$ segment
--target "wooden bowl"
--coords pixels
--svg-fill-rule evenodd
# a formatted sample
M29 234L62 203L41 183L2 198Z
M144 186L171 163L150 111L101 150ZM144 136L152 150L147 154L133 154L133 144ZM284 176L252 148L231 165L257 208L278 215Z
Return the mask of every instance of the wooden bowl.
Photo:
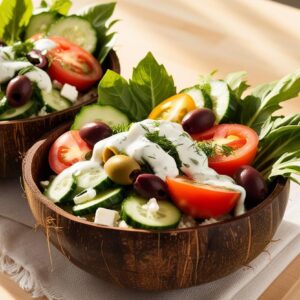
M158 232L134 229L111 228L91 223L70 214L48 200L39 190L39 182L48 178L50 172L47 160L49 148L55 139L68 129L70 125L65 125L51 133L48 138L37 142L28 152L23 163L23 179L28 202L38 225L42 227L50 240L71 262L88 272L123 287L145 290L162 290L184 288L215 280L229 274L246 265L263 251L271 240L283 217L288 200L289 188L289 181L279 180L273 191L265 201L245 214L230 220L204 226L185 229L177 229Z
M0 121L0 178L6 178L18 176L21 172L21 161L26 151L43 135L59 125L67 121L72 120L83 104L88 104L97 101L97 92L95 90L83 96L77 104L65 110L39 117L18 120L6 121ZM107 69L115 70L113 71L120 73L120 66L118 58L115 52L112 50L107 57L102 66L104 71Z

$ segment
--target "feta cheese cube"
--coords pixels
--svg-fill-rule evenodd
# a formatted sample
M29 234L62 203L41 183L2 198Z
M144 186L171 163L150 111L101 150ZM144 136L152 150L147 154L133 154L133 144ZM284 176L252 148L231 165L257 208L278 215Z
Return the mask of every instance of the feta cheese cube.
M64 84L60 92L61 96L62 96L67 99L71 101L71 102L75 102L77 100L78 96L78 92L76 88L76 87L73 86L68 84Z
M148 211L146 212L153 213L157 213L155 212L159 211L159 206L157 201L156 198L152 198L147 202L148 203L142 206L142 208L146 210Z
M120 220L118 227L123 228L130 228L127 223L123 220L121 222Z
M94 223L102 225L111 226L116 226L117 223L120 218L119 214L117 211L104 208L98 208L96 212L95 217Z

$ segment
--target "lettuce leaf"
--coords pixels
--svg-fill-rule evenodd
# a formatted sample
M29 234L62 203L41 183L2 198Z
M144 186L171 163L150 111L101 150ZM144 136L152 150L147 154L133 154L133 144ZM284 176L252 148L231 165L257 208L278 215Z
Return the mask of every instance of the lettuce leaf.
M0 39L4 39L7 43L11 44L21 39L21 35L25 27L28 23L32 15L33 9L32 0L3 0L0 5Z

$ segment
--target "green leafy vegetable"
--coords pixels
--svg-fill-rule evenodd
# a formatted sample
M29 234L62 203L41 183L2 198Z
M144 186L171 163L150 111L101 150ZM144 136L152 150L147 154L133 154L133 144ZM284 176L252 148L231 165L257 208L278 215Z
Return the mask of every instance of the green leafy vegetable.
M97 50L98 56L98 60L102 63L110 50L112 49L113 45L113 40L116 32L109 33L110 28L119 20L114 20L108 23L109 18L111 17L114 11L116 3L112 2L113 3L107 3L98 5L91 8L82 16L87 20L93 25L97 32L98 43Z
M104 105L110 105L115 107L127 114L132 121L139 121L147 118L152 109L164 100L176 93L176 90L173 79L167 72L163 65L159 65L151 53L148 53L146 56L133 71L132 78L129 83L120 75L112 71L107 71L99 84L98 90L99 98L99 104Z
M51 11L56 12L62 15L67 15L72 5L72 1L68 0L53 0L52 3L52 4L49 9Z
M20 40L22 33L25 27L28 23L31 17L33 9L32 0L3 0L0 6L0 39L4 40L8 43L11 44L16 41Z
M126 132L129 131L130 127L131 127L132 123L130 124L122 124L111 126L113 133L113 134L117 134L122 132Z
M259 133L266 119L268 119L274 112L280 108L280 103L295 97L299 94L300 90L300 69L295 72L286 76L277 82L268 83L263 85L258 86L252 93L252 94L246 97L242 102L241 122L246 125L250 126Z
M225 78L225 80L230 87L232 91L236 96L237 98L241 98L241 97L244 92L249 86L246 81L247 80L244 80L247 75L247 72L243 71L238 71L240 72L229 73Z

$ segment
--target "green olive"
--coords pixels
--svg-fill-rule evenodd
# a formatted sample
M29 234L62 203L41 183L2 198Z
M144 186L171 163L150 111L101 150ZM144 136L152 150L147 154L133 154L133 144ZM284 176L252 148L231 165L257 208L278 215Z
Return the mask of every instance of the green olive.
M102 153L102 160L105 164L106 163L108 159L115 155L118 155L119 153L118 149L117 149L114 147L105 147L105 148Z
M104 169L109 178L113 181L118 184L124 185L128 185L132 184L135 178L137 173L141 171L140 165L132 158L128 156L124 155L114 155L108 159L104 165Z

